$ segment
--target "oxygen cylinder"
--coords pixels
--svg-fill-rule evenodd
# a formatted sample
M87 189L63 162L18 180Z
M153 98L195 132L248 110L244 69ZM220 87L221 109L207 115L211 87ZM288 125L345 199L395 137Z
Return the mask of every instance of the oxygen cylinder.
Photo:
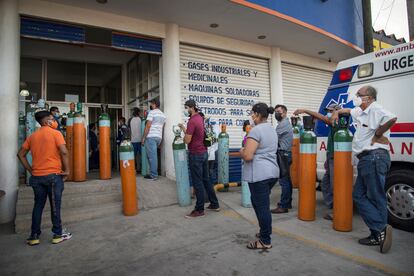
M142 176L145 176L149 174L149 170L148 159L145 147L143 144L141 147L141 172ZM146 117L144 117L141 124L141 127L142 137L144 134L146 123Z
M242 206L246 208L251 208L252 206L251 199L251 195L248 183L249 182L243 181L241 183L242 197L241 195ZM251 125L247 125L245 131L246 131L246 135L247 137L251 129ZM244 147L245 146L242 142L242 147Z
M26 123L24 114L21 111L19 114L18 137L18 146L20 149L25 140L26 136ZM19 166L18 168L19 174L19 178L22 177L24 177L25 171L25 169L23 165L19 162Z
M130 141L124 140L120 145L119 151L120 167L121 178L122 188L123 208L123 212L125 216L132 216L138 213L137 195L136 188L136 180L135 161L134 150L132 145Z
M191 205L191 195L189 179L189 174L187 153L185 144L181 135L181 129L177 126L173 126L173 130L175 137L172 145L173 149L174 164L175 170L177 189L178 202L181 207L183 207Z
M293 130L292 153L292 163L290 167L290 176L293 189L294 188L298 188L299 186L299 174L300 170L299 166L300 160L300 130L298 125L298 118L296 117L291 117L291 119Z
M77 106L78 110L74 115L73 128L73 180L76 182L81 182L86 180L86 136L85 119L82 113L82 106L79 102Z
M111 179L111 157L110 134L110 118L107 112L107 106L102 105L102 113L99 118L99 171L100 179L102 180Z
M218 182L219 184L223 184L225 185L229 183L229 136L226 132L226 125L222 123L221 128L221 132L218 137ZM226 187L226 188L221 191L228 191L228 187Z
M334 180L333 187L334 191L333 212L333 228L336 230L345 232L352 231L353 201L352 197L353 181L352 149L353 134L348 130L349 122L349 115L341 115L339 118L339 129L334 136Z
M73 157L73 139L74 141L73 132L73 128L75 109L75 104L72 102L70 105L70 110L67 116L66 127L66 145L68 152L69 170L69 174L67 180L69 181L73 181L73 162L74 164Z
M313 131L313 117L309 116L303 116L304 126L305 129L300 138L300 161L299 196L298 218L305 221L311 221L315 220L316 202L316 155L317 141L315 133Z

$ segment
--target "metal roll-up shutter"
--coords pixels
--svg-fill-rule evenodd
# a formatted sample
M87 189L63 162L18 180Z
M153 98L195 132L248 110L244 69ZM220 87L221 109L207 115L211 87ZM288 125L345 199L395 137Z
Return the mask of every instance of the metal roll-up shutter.
M227 128L230 138L230 148L240 148L242 140L244 134L242 130L243 121L249 118L249 113L253 105L258 102L270 103L269 65L268 60L209 49L187 45L180 45L181 77L181 82L183 110L184 112L184 102L189 99L194 99L199 105L206 117L218 124L227 123ZM183 116L183 120L187 119Z
M284 103L287 107L289 116L291 116L294 111L299 108L303 109L308 109L314 111L318 111L323 98L325 96L328 87L332 78L332 72L312 68L286 63L282 63L282 70L283 92Z

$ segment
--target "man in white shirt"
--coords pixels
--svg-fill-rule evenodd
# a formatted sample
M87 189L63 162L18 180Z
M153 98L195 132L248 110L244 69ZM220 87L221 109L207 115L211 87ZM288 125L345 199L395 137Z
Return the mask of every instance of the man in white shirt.
M135 162L136 165L138 170L140 162L141 146L141 139L142 137L141 126L140 109L136 107L133 110L132 118L129 120L128 125L130 129L131 135L131 142L133 146L134 150Z
M166 119L166 117L163 112L159 109L160 103L158 99L154 99L150 101L150 112L148 113L147 120L144 132L142 139L142 143L145 147L147 153L150 169L150 175L143 176L147 179L157 180L158 176L158 159L157 150L160 145L162 141L163 135L163 129Z
M379 244L381 253L385 253L390 249L392 242L392 230L391 226L387 225L387 201L384 187L387 175L391 164L389 152L389 129L394 125L397 120L396 116L390 112L386 110L376 102L377 96L377 91L372 86L364 86L358 90L353 100L355 108L351 109L344 109L334 112L332 119L333 123L338 120L338 114L342 114L346 113L351 114L356 130L353 140L352 147L353 152L359 160L358 165L358 174L356 182L353 188L353 198L359 210L361 216L371 231L371 236L359 240L359 244L371 246Z

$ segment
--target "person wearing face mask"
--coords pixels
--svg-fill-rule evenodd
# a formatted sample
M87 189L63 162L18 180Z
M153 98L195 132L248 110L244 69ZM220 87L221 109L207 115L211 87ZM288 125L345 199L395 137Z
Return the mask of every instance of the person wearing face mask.
M277 161L277 153L278 137L273 127L267 120L270 114L273 114L274 110L273 108L264 103L257 103L252 107L250 124L254 126L249 133L246 142L245 146L240 149L240 155L243 160L242 171L242 180L248 182L251 195L251 201L259 223L260 228L260 232L255 235L257 239L251 242L247 246L248 249L268 249L272 248L271 242L272 224L272 218L270 210L270 201L269 197L272 189L279 177L279 167Z
M285 162L287 170L287 174L280 177L279 182L282 189L281 198L278 204L277 203L278 207L270 211L274 214L278 214L287 213L292 207L292 184L290 178L289 172L292 161L292 151L291 153L293 138L293 130L291 125L287 116L287 107L284 105L276 105L275 110L275 117L278 123L276 128L276 132L278 137L278 154L282 157Z
M212 184L209 179L208 156L207 149L204 143L205 131L204 120L201 116L197 105L194 100L187 100L185 103L185 115L190 116L190 118L187 124L187 129L183 124L179 124L179 126L185 134L184 141L188 146L189 156L189 162L192 186L193 185L196 197L196 204L194 209L190 214L186 215L186 218L195 218L204 216L204 196L205 192L211 205L206 208L209 210L218 212L220 209L219 203Z
M100 168L99 167L99 147L97 132L97 127L95 123L91 123L88 128L89 128L88 138L89 144L89 169L91 170Z
M334 136L339 129L336 123L332 125L330 119L333 112L341 109L341 106L337 104L331 104L325 108L326 115L304 109L299 109L294 112L294 115L299 115L303 113L310 115L328 125L328 129L329 129L327 142L326 153L326 160L324 164L325 172L324 176L321 182L321 187L324 203L330 211L333 207L333 186L334 164ZM329 213L324 215L324 218L328 220L333 220L332 214Z
M34 193L34 204L32 216L32 220L31 233L28 239L26 240L27 244L32 246L40 243L41 225L41 219L44 206L48 197L51 209L52 230L53 234L52 243L56 244L71 238L71 234L62 228L60 212L62 194L64 187L64 182L69 174L69 167L68 154L62 133L56 130L58 125L51 113L47 111L40 111L35 114L35 119L41 126L38 130L28 137L18 152L18 157L23 166L31 175L29 182L33 189ZM26 157L30 150L32 157L32 165L30 165Z
M371 86L364 86L358 90L353 100L354 109L344 109L334 112L331 119L332 123L338 122L339 114L351 114L356 129L352 144L352 151L359 161L357 166L358 172L357 178L353 190L353 199L356 204L362 218L369 228L370 232L369 236L358 241L361 245L374 246L379 245L381 253L387 253L391 247L392 241L392 227L387 224L387 214L388 216L386 194L384 189L386 177L391 165L389 150L389 129L397 122L397 117L377 103L377 92L375 88Z
M50 112L53 116L55 120L58 124L57 130L61 131L62 130L61 123L60 112L58 108L59 107L54 106L50 108Z
M116 142L118 146L122 143L121 142L128 138L130 133L128 126L126 125L126 121L125 117L120 117L118 121L118 130L117 135Z
M163 112L159 109L160 103L158 99L154 99L150 101L150 112L148 113L147 120L143 136L141 142L145 147L147 153L149 164L150 170L150 174L143 177L151 180L158 180L158 148L161 145L163 137L163 130L166 119L166 117Z

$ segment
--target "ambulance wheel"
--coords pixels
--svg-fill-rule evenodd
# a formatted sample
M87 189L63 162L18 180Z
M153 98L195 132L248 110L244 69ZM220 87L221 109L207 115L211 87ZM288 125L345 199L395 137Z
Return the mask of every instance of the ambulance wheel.
M414 232L414 174L413 170L402 169L391 171L387 178L385 188L387 200L388 217L388 221L393 227L410 232Z

